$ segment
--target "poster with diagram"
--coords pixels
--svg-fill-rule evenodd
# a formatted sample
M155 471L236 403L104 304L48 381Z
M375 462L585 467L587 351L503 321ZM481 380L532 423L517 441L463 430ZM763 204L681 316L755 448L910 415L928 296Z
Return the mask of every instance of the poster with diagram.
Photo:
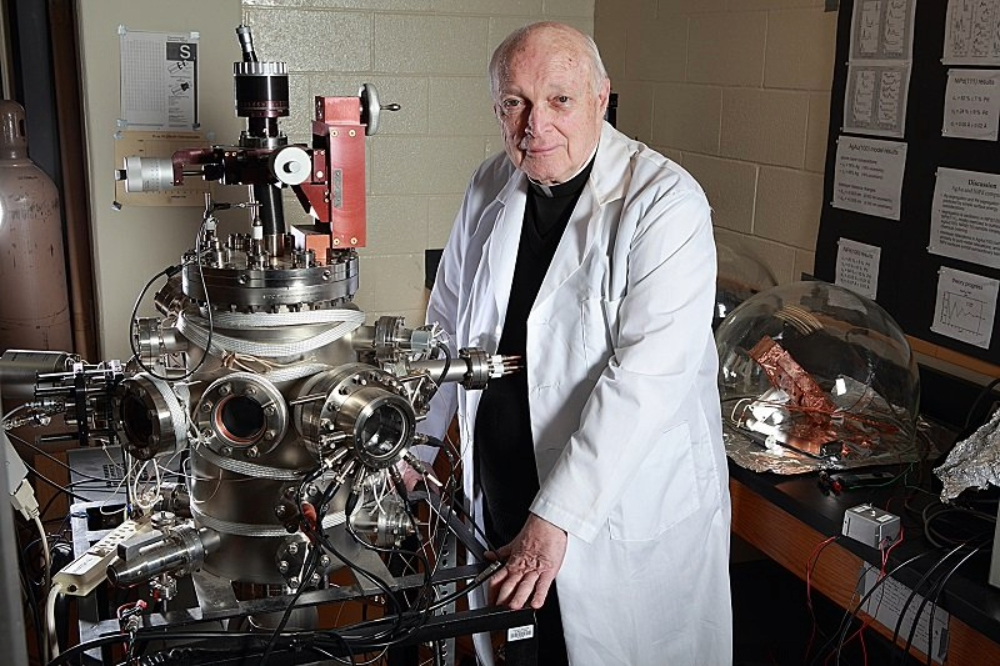
M121 110L119 124L123 129L142 130L179 130L190 131L199 129L198 110L198 58L199 36L197 32L177 34L128 30L123 26L119 26L121 64L120 77Z
M993 331L999 284L998 280L945 267L939 271L934 317L930 331L985 349L989 348Z
M949 0L946 21L942 62L947 65L970 65L989 66L1000 65L1000 0Z
M853 10L846 93L844 103L843 132L902 138L905 133L905 123L912 62L914 22L916 0L863 0L856 3Z

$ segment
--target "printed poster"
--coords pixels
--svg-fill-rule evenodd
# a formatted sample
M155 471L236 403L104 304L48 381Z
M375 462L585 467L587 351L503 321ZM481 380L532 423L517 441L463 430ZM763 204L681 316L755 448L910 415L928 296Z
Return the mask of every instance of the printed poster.
M869 215L899 220L902 183L904 173L907 148L906 143L854 137L842 136L838 139L835 168L832 206Z
M195 32L183 34L131 31L120 25L120 95L121 110L120 123L123 128L138 130L195 130L199 128L198 113L198 58L199 34Z
M882 248L841 237L838 241L838 249L835 274L835 284L850 289L856 293L875 300L877 295L879 266L881 249Z
M990 347L995 317L998 289L1000 284L997 280L949 268L941 267L939 275L933 323L930 328L933 332L986 349Z
M1000 268L1000 175L980 172L976 172L940 167L938 171L932 203L929 252L994 268Z
M945 98L942 136L950 138L961 138L993 141L997 140L1000 115L1000 70L950 69L949 73Z

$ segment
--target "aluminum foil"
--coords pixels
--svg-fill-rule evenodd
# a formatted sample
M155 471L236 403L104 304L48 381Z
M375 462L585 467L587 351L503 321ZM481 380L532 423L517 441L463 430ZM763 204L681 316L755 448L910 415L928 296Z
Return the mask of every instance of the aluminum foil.
M969 437L956 444L942 465L933 470L943 484L941 496L942 501L951 501L967 488L985 489L989 484L1000 486L1000 409L990 419Z

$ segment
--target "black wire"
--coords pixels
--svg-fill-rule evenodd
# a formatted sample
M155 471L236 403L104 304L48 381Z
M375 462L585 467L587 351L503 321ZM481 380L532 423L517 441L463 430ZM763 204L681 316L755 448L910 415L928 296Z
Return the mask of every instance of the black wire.
M905 657L909 652L916 630L919 618L930 598L930 593L934 593L928 624L928 644L926 653L928 660L932 662L933 646L934 616L941 594L951 578L964 564L981 550L982 546L977 546L967 554L946 574L936 583L934 588L925 596L917 610L912 622L906 645L903 651L903 659L905 663Z
M204 276L204 270L202 259L201 238L211 216L210 211L206 213L195 237L195 259L204 296L208 323L208 334L204 352L195 366L179 377L168 377L157 374L143 362L137 348L135 330L137 322L137 313L142 300L152 283L162 276L172 277L182 270L182 266L171 266L154 275L143 287L133 306L129 322L129 336L130 348L135 359L140 368L154 378L170 382L178 382L186 380L195 374L202 366L209 355L214 333L214 325L213 314L208 291Z
M444 381L447 376L451 366L452 360L451 352L447 345L439 342L436 348L443 352L445 359L445 365L436 383L440 385Z
M816 663L828 648L832 649L834 638L839 636L839 644L843 644L851 624L864 605L879 588L894 574L904 567L931 554L930 552L923 552L904 561L880 578L873 586L859 601L855 606L854 610L846 609L840 625L831 639L818 649L816 656L811 663Z
M319 563L320 548L314 544L310 544L310 550L304 573L296 592L286 608L278 624L269 638L258 666L265 666L271 655L278 638L286 625L297 602L307 587Z
M36 639L36 645L42 646L44 639L40 609L30 580L27 574L27 561L23 556L19 560L18 570L22 588L26 596L31 613L33 628ZM20 540L18 535L16 540Z
M962 432L958 434L957 441L964 439L970 435L973 430L971 426L972 421L979 407L982 402L1000 382L1000 378L996 378L987 384L980 392L972 404L968 411Z
M47 452L43 449L23 438L8 432L9 437L18 441L32 450L69 471L73 471L79 476L92 481L106 481L106 479L81 472L72 468L66 463Z
M130 349L134 358L143 371L160 380L169 381L169 379L156 373L143 362L136 343L136 339L137 335L136 330L138 310L142 301L151 285L161 277L172 277L180 267L176 266L169 266L152 276L145 284L140 291L134 303L129 320L129 339Z
M26 468L40 480L41 480L56 490L83 501L87 501L87 498L77 494L61 486L55 482L49 479L40 473L28 463L24 463Z
M896 646L902 624L910 605L920 589L927 580L953 555L958 553L967 544L960 544L939 558L937 562L929 568L912 588L899 613L899 616L895 625L891 641L891 646ZM907 651L902 653L901 660L904 664L907 655L909 645L907 645ZM911 631L916 627L918 616L914 616Z

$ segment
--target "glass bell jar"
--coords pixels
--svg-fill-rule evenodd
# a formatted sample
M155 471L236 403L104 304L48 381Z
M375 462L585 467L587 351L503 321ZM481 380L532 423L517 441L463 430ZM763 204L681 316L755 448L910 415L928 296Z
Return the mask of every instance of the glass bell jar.
M719 384L728 453L737 463L755 470L788 473L917 460L916 428L919 402L919 376L911 349L899 325L874 301L841 287L817 280L778 286L750 297L723 320L715 335L720 358Z
M713 329L717 329L720 323L739 305L751 296L778 285L768 268L756 258L731 246L723 241L716 241L718 267L717 278L716 301L713 317Z

